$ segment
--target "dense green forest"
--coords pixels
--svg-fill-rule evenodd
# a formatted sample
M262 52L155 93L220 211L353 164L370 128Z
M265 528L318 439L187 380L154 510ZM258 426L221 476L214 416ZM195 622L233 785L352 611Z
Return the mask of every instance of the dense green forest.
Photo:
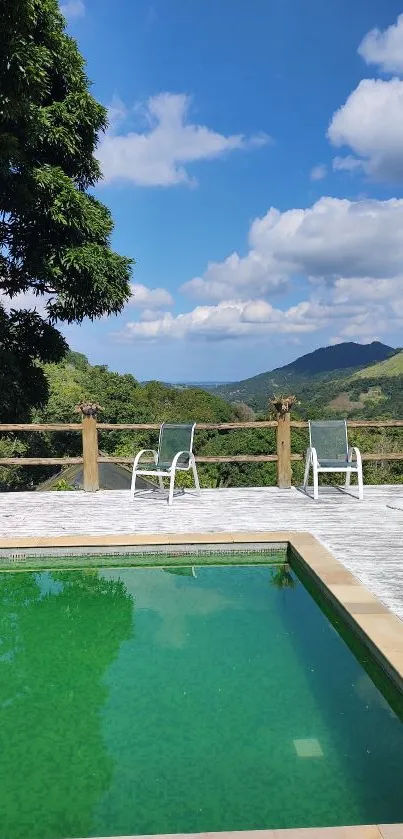
M131 374L118 374L101 365L92 366L84 355L70 351L62 362L42 365L49 395L43 405L32 410L29 418L34 422L79 422L76 406L87 399L101 405L100 421L108 422L159 423L165 421L192 421L214 423L260 419L267 419L269 415L268 398L265 411L255 412L244 403L229 403L214 393L195 388L174 388L155 381L140 384ZM350 376L348 370L332 372L330 379L307 379L304 392L293 411L294 419L337 417L372 418L403 418L403 352L381 364L368 367ZM195 454L213 456L247 454L273 454L276 450L275 432L271 429L252 428L227 431L207 430L196 431ZM81 455L81 436L78 432L30 433L22 432L16 435L3 435L0 440L0 456L60 457ZM274 485L276 478L276 463L228 463L224 464L201 464L199 470L202 486L239 486ZM157 444L157 432L144 430L136 432L118 431L101 432L99 440L100 450L108 455L131 456L141 448ZM398 429L381 430L355 429L350 432L351 443L357 445L365 452L395 452L403 450L402 431ZM33 489L55 472L49 467L16 467L0 468L0 486L4 489ZM380 461L365 464L366 480L372 482L393 482L402 480L403 463ZM294 429L292 433L292 452L303 454L308 442L307 431ZM296 461L293 465L293 479L297 484L302 478L302 463ZM182 477L186 484L188 475Z

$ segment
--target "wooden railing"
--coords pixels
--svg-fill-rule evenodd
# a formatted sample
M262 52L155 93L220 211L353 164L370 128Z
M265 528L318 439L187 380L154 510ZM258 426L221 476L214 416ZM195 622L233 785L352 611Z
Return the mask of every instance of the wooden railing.
M8 457L0 458L0 466L66 466L74 464L83 464L83 487L85 491L92 492L99 490L99 463L132 464L133 457L104 456L99 453L98 438L99 432L112 431L154 431L159 429L159 424L129 423L112 424L108 423L98 423L95 415L83 415L81 423L15 424L0 424L0 432L14 433L19 432L76 432L82 436L82 457L44 457L40 458L20 457ZM215 424L205 423L197 424L196 430L215 430L222 431L244 429L267 429L271 428L276 430L276 454L263 454L255 455L245 454L214 456L196 456L197 463L258 463L277 462L277 485L282 488L290 488L292 481L292 461L302 461L304 455L291 452L291 439L292 429L304 429L308 427L308 422L290 420L290 414L286 413L273 420L254 422L224 423ZM367 421L348 421L348 428L363 428L384 429L403 428L403 420ZM396 461L403 460L403 452L362 452L363 461Z

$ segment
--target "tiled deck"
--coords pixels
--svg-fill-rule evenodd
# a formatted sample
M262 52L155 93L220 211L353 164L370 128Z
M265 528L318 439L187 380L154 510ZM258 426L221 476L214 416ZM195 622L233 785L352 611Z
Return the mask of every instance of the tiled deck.
M200 499L190 491L175 500L170 509L162 497L148 494L139 495L132 504L126 491L101 492L92 494L74 492L58 493L0 493L0 541L5 538L99 535L178 533L213 533L241 531L307 531L313 534L324 546L393 611L403 619L403 512L388 508L388 504L403 506L403 486L365 487L365 497L363 502L334 488L323 488L318 503L296 489L286 490L267 488L203 490Z

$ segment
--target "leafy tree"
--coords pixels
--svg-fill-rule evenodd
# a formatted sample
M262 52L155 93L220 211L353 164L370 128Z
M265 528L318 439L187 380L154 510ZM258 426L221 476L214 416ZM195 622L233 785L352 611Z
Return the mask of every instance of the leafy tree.
M55 362L62 358L68 346L54 325L58 322L76 322L120 311L129 296L130 260L113 252L109 246L113 223L108 209L87 191L100 179L100 169L94 153L99 134L106 127L106 110L91 96L83 59L74 40L66 34L64 19L55 0L3 0L1 12L0 71L0 291L12 298L20 292L43 298L47 316L43 319L36 311L0 311L0 415L4 420L23 419L31 405L42 405L46 400L46 377L34 361Z

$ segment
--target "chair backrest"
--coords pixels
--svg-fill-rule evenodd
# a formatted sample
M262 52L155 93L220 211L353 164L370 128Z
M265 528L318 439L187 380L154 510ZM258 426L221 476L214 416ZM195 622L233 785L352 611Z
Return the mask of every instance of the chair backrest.
M173 459L179 451L193 452L193 441L195 424L175 424L163 423L160 429L158 452L158 466L171 465ZM185 455L179 458L177 465L183 468L189 467L189 456Z
M343 462L347 461L348 453L347 424L345 420L330 420L328 421L309 421L310 445L316 449L318 460L339 461Z

